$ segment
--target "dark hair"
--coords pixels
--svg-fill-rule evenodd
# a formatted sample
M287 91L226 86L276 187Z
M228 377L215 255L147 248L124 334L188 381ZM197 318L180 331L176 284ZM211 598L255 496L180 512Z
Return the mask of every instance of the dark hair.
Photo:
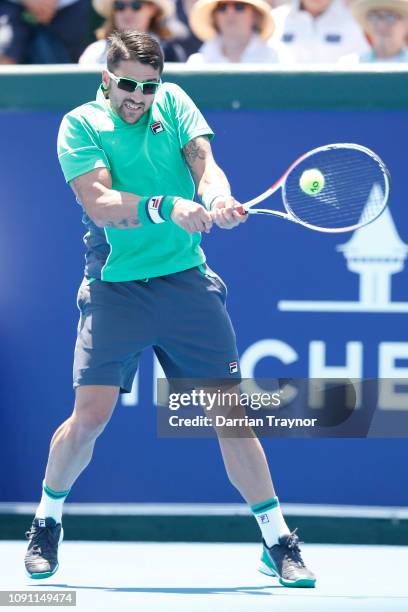
M163 53L159 43L156 38L147 33L135 31L126 31L124 32L115 32L109 37L108 41L109 47L107 57L107 66L110 71L114 71L115 67L122 61L132 60L149 65L161 72L163 71L164 59Z

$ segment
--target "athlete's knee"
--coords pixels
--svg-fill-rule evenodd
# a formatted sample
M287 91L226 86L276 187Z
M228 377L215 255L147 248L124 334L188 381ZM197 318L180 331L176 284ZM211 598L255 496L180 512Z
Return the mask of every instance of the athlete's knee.
M108 423L113 412L117 399L118 391L115 387L90 386L78 387L76 393L76 399L73 413L70 419L70 425L78 437L83 438L95 438L100 435Z

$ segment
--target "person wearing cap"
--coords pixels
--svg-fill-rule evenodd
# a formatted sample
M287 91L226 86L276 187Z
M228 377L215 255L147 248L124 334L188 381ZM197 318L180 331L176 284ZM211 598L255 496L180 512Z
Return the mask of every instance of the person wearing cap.
M356 60L363 63L380 62L408 62L408 49L407 45L408 35L408 0L356 0L351 6L353 14L366 33L372 45L371 50L358 56Z
M278 61L276 52L265 43L274 30L274 23L269 4L263 0L247 0L243 1L227 0L199 0L192 8L189 17L189 24L194 34L204 43L197 53L191 55L188 59L188 63L195 64L231 62L229 63L274 63Z
M79 59L79 64L102 64L106 63L108 48L108 38L115 30L120 32L134 30L151 33L158 39L162 47L166 61L175 62L182 62L186 61L186 55L181 45L172 41L171 21L175 13L175 4L173 0L92 0L93 7L98 14L105 18L105 22L96 32L97 41L88 46Z
M336 63L342 56L352 53L363 53L369 50L369 46L359 25L353 17L350 10L343 0L292 0L290 3L280 6L272 11L276 26L274 34L270 41L270 45L277 51L280 63L289 64Z

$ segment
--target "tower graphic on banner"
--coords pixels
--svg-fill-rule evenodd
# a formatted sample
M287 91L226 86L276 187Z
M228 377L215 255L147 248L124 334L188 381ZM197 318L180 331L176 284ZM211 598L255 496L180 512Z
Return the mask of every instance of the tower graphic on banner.
M404 270L405 262L408 255L408 245L401 240L389 209L387 207L382 215L374 222L355 231L347 242L338 246L337 250L344 254L348 270L359 275L359 299L355 301L282 300L277 304L280 311L338 312L408 312L408 302L392 302L391 284L392 276Z

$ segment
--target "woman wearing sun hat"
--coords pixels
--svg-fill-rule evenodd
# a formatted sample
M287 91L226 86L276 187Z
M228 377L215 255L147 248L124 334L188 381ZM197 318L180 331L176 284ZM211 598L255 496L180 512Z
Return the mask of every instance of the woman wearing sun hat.
M191 55L187 63L196 64L229 62L250 63L273 63L278 61L276 52L266 44L274 29L274 23L271 13L271 6L264 0L246 0L242 1L228 0L198 0L193 7L189 16L189 24L194 34L204 42L198 53Z
M97 41L87 47L79 60L80 64L99 63L105 63L108 49L108 37L115 31L123 32L129 30L135 30L152 34L158 39L162 47L166 61L185 61L185 53L180 45L170 40L173 36L171 25L175 12L175 0L92 0L93 7L98 14L105 18L105 22L96 32Z
M408 0L355 0L351 5L352 12L363 28L369 38L372 47L370 51L358 57L358 61L365 63L370 62L408 62L408 50L407 46L408 30Z

